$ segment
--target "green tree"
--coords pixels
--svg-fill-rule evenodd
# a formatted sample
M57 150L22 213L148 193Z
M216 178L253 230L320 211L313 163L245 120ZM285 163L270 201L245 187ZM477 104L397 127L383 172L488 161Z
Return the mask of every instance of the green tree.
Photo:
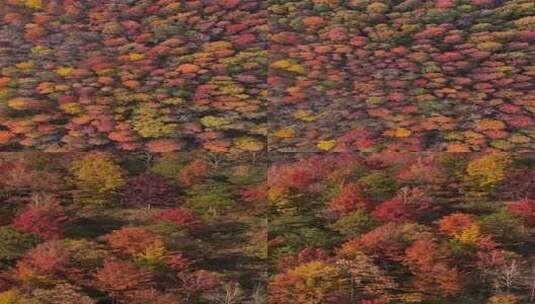
M366 233L370 231L377 226L377 222L369 215L362 212L358 211L348 215L340 217L337 221L330 226L333 229L337 231L341 234L347 236L358 236L362 234Z
M187 207L197 211L203 215L210 217L214 217L235 205L236 201L231 186L223 182L208 182L198 185L194 185L189 192L185 205Z
M20 232L7 226L2 226L4 227L0 227L0 266L6 263L8 263L22 256L30 249L36 245L38 241L36 237L31 235Z
M395 180L388 174L384 172L377 172L363 177L359 180L361 184L365 187L366 191L371 197L377 201L383 201L390 198L395 194L396 188Z

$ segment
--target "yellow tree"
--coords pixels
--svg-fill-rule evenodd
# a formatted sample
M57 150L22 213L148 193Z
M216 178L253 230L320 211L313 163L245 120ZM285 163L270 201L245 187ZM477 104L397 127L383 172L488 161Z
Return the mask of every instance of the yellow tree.
M512 158L508 155L504 153L492 153L480 157L469 162L468 164L464 181L467 193L470 197L485 198L493 195L494 192L501 181L506 177L507 171L512 163Z
M346 291L349 289L346 281L339 266L321 261L313 261L298 266L286 272L275 277L269 287L271 297L275 303L284 302L300 304L318 304L323 303L335 293L338 291Z
M80 203L89 203L100 204L104 203L113 196L118 188L124 185L125 182L123 177L121 168L112 160L110 156L98 153L96 154L89 154L80 159L73 162L70 169L76 181L79 192L76 198Z

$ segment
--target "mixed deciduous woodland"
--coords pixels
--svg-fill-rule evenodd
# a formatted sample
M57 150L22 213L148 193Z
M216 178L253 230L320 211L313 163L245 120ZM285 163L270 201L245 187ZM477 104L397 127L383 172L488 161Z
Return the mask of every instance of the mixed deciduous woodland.
M440 151L461 152L494 150L511 151L534 151L535 127L533 118L535 94L533 78L535 69L535 3L531 0L404 0L388 1L362 0L304 0L300 1L270 1L270 19L272 23L270 46L272 58L269 69L270 100L270 149L281 151L351 151L372 152L380 150L397 151Z
M0 304L535 304L535 154L535 15L534 0L0 0Z
M265 218L265 161L243 155L234 157L217 155L167 154L151 157L144 154L91 154L7 153L0 154L0 304L86 304L145 303L164 304L199 303L265 303L267 243L267 228Z
M103 150L166 152L197 149L213 152L258 151L265 147L266 121L265 103L266 99L267 48L264 42L268 31L267 14L262 1L237 1L113 0L84 1L74 0L1 0L0 5L0 149L4 151L36 150L61 152L70 151Z
M531 156L515 156L504 154L404 154L378 153L371 155L330 154L282 156L270 166L268 178L269 226L269 303L393 304L397 303L456 304L515 304L535 302L535 158Z

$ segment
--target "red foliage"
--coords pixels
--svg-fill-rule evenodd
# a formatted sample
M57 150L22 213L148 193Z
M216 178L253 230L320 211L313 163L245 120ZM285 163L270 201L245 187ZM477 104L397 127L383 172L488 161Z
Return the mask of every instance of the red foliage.
M401 191L393 198L384 202L375 208L372 214L377 220L399 222L415 220L433 209L429 198L419 188L409 189L406 188Z
M447 266L447 253L440 249L432 242L424 240L418 240L411 245L406 251L404 262L416 277L414 281L415 286L422 291L448 296L458 293L462 288L460 273L456 270Z
M379 220L385 221L389 221L400 222L409 220L411 217L410 211L407 207L406 203L399 197L395 197L395 198L388 200L381 204L377 207L375 209L372 213L373 217Z
M141 252L148 246L159 240L162 240L160 236L143 228L135 227L126 227L118 230L115 230L108 234L102 238L108 242L109 242L110 246L115 249L120 253L126 253L131 255L135 255Z
M247 188L241 191L241 196L242 200L247 201L245 202L261 203L266 201L267 197L267 193L268 189L267 185L259 185L261 186L256 186Z
M0 163L0 185L7 189L28 190L46 190L50 191L57 190L63 187L64 184L59 176L55 173L36 170L21 161L12 162L4 161Z
M22 280L29 280L42 279L46 280L54 278L60 278L64 276L69 266L69 254L62 241L53 240L40 244L32 250L21 260L17 262L16 267L17 276Z
M452 237L457 236L465 230L475 224L475 218L471 215L460 213L453 213L455 214L448 215L437 221L440 231Z
M501 190L507 197L517 200L535 199L535 171L528 169L518 169L507 175L505 179L502 183Z
M406 246L405 241L398 225L394 223L388 223L361 236L356 244L365 252L373 256L379 256L389 260L396 261L402 260L404 250Z
M144 285L148 285L152 280L153 278L151 273L147 271L139 269L129 262L114 260L105 260L103 267L96 273L97 283L99 287L106 291L119 292L138 289Z
M450 8L455 7L457 0L437 0L435 4L435 5L437 8L441 8L445 9L446 8Z
M314 261L326 261L330 258L328 254L323 249L307 247L299 252L298 256L288 256L280 260L277 264L277 268L282 271L293 268L306 263Z
M179 208L170 208L172 209L167 209L163 211L154 217L155 220L168 221L182 228L190 229L195 228L202 224L202 222L191 210Z
M129 203L137 207L144 206L175 206L180 204L182 200L177 188L169 184L166 179L158 175L149 173L144 173L137 176L130 180L126 188L126 198Z
M204 270L200 270L192 273L182 272L178 274L178 277L182 282L178 290L184 295L186 302L195 295L202 292L209 292L215 290L220 284L217 278L213 274L209 272Z
M368 208L369 201L362 187L359 183L353 182L343 186L338 196L332 199L329 203L329 209L334 212L344 215L357 211L357 210L364 211Z
M178 174L178 178L181 184L187 187L199 182L201 180L206 177L210 174L209 166L206 162L202 160L196 159L184 167Z
M448 62L461 60L463 57L461 53L457 52L446 52L437 56L436 59L439 62Z
M445 29L441 27L428 27L428 28L414 35L414 38L417 39L428 39L436 37L441 36L445 33Z
M61 237L61 225L67 222L69 218L65 213L63 208L52 195L34 195L33 198L34 203L30 204L25 210L15 217L12 223L13 228L28 233L33 233L40 236L44 240L56 239Z
M535 202L528 200L521 200L523 201L514 202L507 205L507 208L509 212L522 218L528 225L532 225L535 224Z
M382 300L362 300L361 304L389 304L386 301Z
M181 254L177 253L178 254L173 254L167 257L166 264L167 265L171 268L179 272L185 271L192 263L192 262Z

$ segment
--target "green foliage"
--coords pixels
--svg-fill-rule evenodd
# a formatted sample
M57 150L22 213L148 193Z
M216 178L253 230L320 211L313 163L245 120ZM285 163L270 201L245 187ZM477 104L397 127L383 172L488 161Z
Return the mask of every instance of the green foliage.
M165 153L157 159L151 167L150 171L162 176L171 180L176 180L177 177L182 168L186 165L189 159L182 154L178 153Z
M395 193L396 189L396 183L394 179L388 174L383 172L376 172L363 177L359 180L364 186L367 192L374 200L379 201L383 201L387 199L392 197Z
M210 218L215 217L236 204L236 199L231 187L229 184L221 182L210 182L194 186L188 193L188 197L186 201L185 206L194 210L200 214L201 216Z
M34 236L17 231L10 227L6 226L2 226L0 229L0 266L3 266L3 264L8 263L24 255L27 251L35 246L38 242L38 238Z
M318 221L311 217L305 216L288 216L279 216L269 221L269 234L276 235L283 237L284 243L271 251L270 252L270 256L275 259L280 256L294 255L304 248L307 247L311 247L328 248L337 242L336 236L330 233L318 225Z
M480 222L482 232L490 235L497 240L509 245L514 244L519 241L526 241L529 237L526 233L522 231L522 220L506 211L504 208L498 212L483 216Z
M379 224L369 215L358 211L349 215L340 217L336 222L331 225L331 228L343 235L348 237L357 236L361 235L370 231Z
M428 9L423 17L423 20L428 23L434 23L438 24L448 22L450 22L457 17L458 13L455 9L447 9L431 8L433 9Z

